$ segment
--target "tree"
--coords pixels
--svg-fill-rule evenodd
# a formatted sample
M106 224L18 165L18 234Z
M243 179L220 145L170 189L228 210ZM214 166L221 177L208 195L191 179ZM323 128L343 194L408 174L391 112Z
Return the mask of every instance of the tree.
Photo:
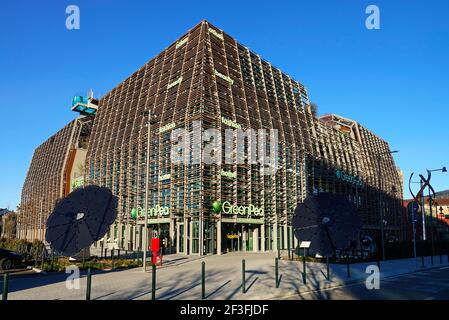
M15 213L11 212L12 213L9 213L3 217L4 226L4 236L7 238L14 238L16 237L17 225L17 216Z
M312 102L310 104L310 108L313 115L316 117L318 112L318 107L316 103Z

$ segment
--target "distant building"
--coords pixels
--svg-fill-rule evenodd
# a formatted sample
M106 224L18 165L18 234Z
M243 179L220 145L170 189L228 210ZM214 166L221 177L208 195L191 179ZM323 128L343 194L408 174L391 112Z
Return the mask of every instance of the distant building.
M79 151L77 144L82 120L92 124L91 130L86 130L85 169L83 177L86 184L94 184L108 187L119 199L117 220L103 240L95 245L108 246L112 244L127 250L142 249L145 213L149 216L148 235L163 235L172 249L185 254L220 254L230 251L268 251L292 247L298 243L294 237L291 222L297 204L310 195L325 191L343 194L357 206L363 221L363 233L378 239L383 226L391 237L401 238L401 206L402 184L387 142L355 121L333 114L318 118L312 114L307 90L303 85L207 21L202 21L104 96L98 102L98 111L86 101L72 109L83 114L83 118L75 120L36 150L23 189L20 233L24 238L36 237L57 200L69 192L73 182L73 150ZM226 130L231 130L231 145L215 149L213 154L219 154L219 163L203 162L205 143L192 138L198 133L203 138L207 129L215 129L218 133L215 141L226 141ZM261 141L262 159L248 152L250 141ZM262 133L277 130L278 143L263 138ZM255 134L238 141L237 132L255 129ZM180 128L189 133L181 145L175 140ZM267 152L272 152L277 162L266 165ZM237 155L242 151L245 160L238 164ZM180 163L173 163L172 157L180 159ZM147 213L145 209L146 196L149 203ZM202 153L195 153L199 146Z
M449 190L435 193L435 199L432 200L432 208L430 205L428 197L425 197L425 203L424 207L426 216L426 231L427 239L430 235L432 225L432 221L436 238L440 240L449 240ZM404 219L406 223L407 237L408 240L412 240L413 236L412 230L413 230L412 220L408 212L406 212ZM423 232L422 227L422 216L419 211L416 225L417 235L417 239L422 239ZM405 209L412 200L405 200L404 204Z

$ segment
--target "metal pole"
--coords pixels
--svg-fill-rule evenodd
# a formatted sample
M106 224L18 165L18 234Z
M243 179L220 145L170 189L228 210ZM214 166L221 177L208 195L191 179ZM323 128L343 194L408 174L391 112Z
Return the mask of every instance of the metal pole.
M276 288L279 288L279 264L278 266L279 259L277 258L275 258L275 284Z
M329 256L326 256L326 260L327 272L327 280L330 281L330 273L329 260Z
M149 173L150 151L150 142L151 144L150 136L151 116L151 112L148 112L147 135L147 140L146 163L146 182L145 203L144 224L143 237L144 235L143 247L144 245L143 256L143 271L146 272L146 264L148 244L148 232L147 228L148 222L148 198L149 186L148 188L149 180Z
M377 154L378 178L379 196L379 216L380 220L381 238L382 259L383 260L385 260L385 256L384 229L383 217L382 202L382 190L381 183L382 185L381 178L381 171L380 160L380 156L381 155Z
M156 300L156 265L154 264L152 264L152 299L153 301Z
M205 263L203 260L202 265L202 278L201 276L202 280L202 299L204 300L206 296L205 293Z
M434 224L433 219L432 204L431 191L429 186L428 190L429 204L430 215L430 219L431 227L430 225L431 237L431 264L434 265L434 257L435 253L434 240Z
M304 248L303 261L303 283L306 284L306 248Z
M415 211L416 210L412 209L412 218L413 220L412 224L413 230L413 243L414 257L416 265L417 268L417 256L416 239L416 220Z
M8 273L6 273L4 274L3 285L3 289L2 300L5 301L7 300L8 296L8 285L9 277Z
M245 261L243 258L242 263L242 293L245 294L246 292L246 283L245 272L246 274L245 267Z
M423 228L422 226L423 232L422 230L423 237L423 241L426 241L426 231L425 214L425 210L424 206L425 204L424 200L424 196L425 195L421 194L421 206L422 222ZM422 178L420 181L420 186L422 189L423 183Z
M87 278L86 295L86 300L89 301L91 296L91 276L92 276L91 272L91 268L88 268Z

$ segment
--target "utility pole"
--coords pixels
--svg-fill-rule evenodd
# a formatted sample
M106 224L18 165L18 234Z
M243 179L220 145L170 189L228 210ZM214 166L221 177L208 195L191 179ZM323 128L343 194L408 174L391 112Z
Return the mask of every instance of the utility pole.
M151 117L151 113L152 112L148 111L143 114L148 115L147 130L147 139L146 162L146 188L145 195L144 224L143 235L144 239L143 244L143 271L146 272L147 253L148 245L148 228L147 230L148 222L148 204L149 182L149 172L150 150L150 145L151 141L150 137Z
M380 154L377 154L378 177L379 197L379 217L380 221L381 239L382 259L383 260L385 260L385 249L384 228L383 216L382 203L382 198L381 175L380 158Z

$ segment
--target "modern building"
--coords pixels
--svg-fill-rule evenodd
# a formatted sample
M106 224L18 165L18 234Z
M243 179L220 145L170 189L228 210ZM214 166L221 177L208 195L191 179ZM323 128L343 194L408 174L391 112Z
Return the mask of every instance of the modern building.
M18 238L32 240L36 239L44 241L45 237L45 224L49 215L53 210L58 200L66 196L75 188L84 184L86 154L92 123L93 117L88 115L81 115L76 119L72 121L42 144L35 150L22 190L20 209L18 216Z
M163 234L174 252L189 254L219 254L231 251L264 251L290 248L297 244L292 231L291 220L297 204L311 194L327 191L346 194L358 207L363 221L363 233L378 239L381 229L387 229L393 235L401 237L401 211L402 185L388 143L356 122L336 115L328 115L318 118L312 113L306 87L207 21L202 21L99 100L98 107L90 132L85 163L85 183L109 187L119 199L118 217L107 236L95 245L117 247L129 250L141 249L145 214L148 213L148 236ZM78 119L53 137L54 145L48 141L37 149L24 185L21 222L35 235L36 226L40 227L57 199L63 196L71 181L66 178L71 169L69 155L77 140L73 138Z

